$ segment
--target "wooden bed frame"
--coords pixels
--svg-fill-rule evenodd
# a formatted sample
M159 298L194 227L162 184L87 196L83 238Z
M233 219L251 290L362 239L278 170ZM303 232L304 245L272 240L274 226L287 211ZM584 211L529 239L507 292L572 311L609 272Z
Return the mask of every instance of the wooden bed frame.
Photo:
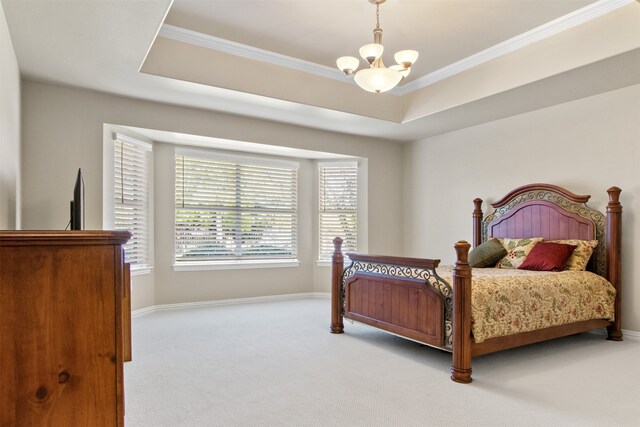
M471 331L471 291L472 271L468 263L469 243L461 240L454 245L457 258L453 272L453 283L449 284L437 275L436 268L441 260L368 255L348 253L351 263L345 270L340 237L334 239L335 250L332 261L332 278L331 333L340 334L344 332L343 318L357 321L418 342L452 352L451 380L461 383L471 383L471 357L605 327L610 340L621 341L621 223L622 207L619 201L620 189L614 186L608 190L609 200L606 210L606 217L601 213L586 206L589 196L576 195L563 188L548 184L530 184L513 190L500 200L492 204L494 211L483 219L482 199L474 199L473 224L473 243L476 247L489 236L515 238L542 237L546 240L568 239L599 240L588 268L606 278L616 289L615 320L589 320L523 333L489 339L475 344Z

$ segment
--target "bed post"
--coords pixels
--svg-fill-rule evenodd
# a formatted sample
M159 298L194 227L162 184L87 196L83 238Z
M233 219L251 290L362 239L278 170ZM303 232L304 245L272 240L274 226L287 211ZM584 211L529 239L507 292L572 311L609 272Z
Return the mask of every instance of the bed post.
M483 212L481 207L483 200L479 198L473 200L474 205L473 218L473 247L476 247L482 243L482 228Z
M472 373L471 364L471 269L468 263L468 256L470 244L465 241L458 241L454 247L456 251L457 259L453 273L453 330L451 379L456 382L463 383L468 383L472 382L471 373Z
M617 187L612 187L607 190L609 197L609 202L607 206L606 231L606 274L607 278L616 289L615 308L615 319L613 323L607 327L608 335L607 339L615 341L622 341L621 312L621 249L622 207L619 201L621 189Z
M332 258L332 273L331 296L331 323L330 332L336 334L340 334L344 332L344 327L342 315L341 277L344 269L344 258L341 249L343 241L340 237L336 237L333 241L334 245L334 252Z

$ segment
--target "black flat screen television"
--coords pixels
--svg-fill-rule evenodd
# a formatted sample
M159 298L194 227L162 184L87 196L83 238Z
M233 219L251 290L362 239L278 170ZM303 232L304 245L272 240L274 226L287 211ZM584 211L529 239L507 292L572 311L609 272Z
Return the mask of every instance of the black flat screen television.
M84 230L84 183L81 169L79 167L73 193L73 199L70 203L70 230Z

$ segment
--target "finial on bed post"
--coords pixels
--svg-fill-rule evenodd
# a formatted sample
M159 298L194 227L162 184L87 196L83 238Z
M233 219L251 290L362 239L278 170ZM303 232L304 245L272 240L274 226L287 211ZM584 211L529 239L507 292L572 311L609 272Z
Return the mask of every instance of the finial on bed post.
M606 274L607 278L616 289L615 308L615 319L613 323L607 327L608 335L607 339L617 341L622 341L621 308L621 250L622 206L619 201L621 189L617 187L612 187L607 190L609 197L609 202L606 209L607 214L606 223Z
M465 241L458 241L454 247L456 251L457 259L453 272L453 331L451 379L456 382L463 383L468 383L472 382L471 373L472 373L471 364L471 269L468 263L468 254L471 245Z
M331 323L330 332L336 334L340 334L344 332L344 327L342 315L342 303L341 278L344 267L344 258L341 249L343 241L339 236L333 239L334 247L334 252L332 258L332 274L331 297Z
M473 219L473 247L476 247L482 243L482 228L483 212L481 207L483 200L479 198L473 199L474 206L474 210L472 215Z

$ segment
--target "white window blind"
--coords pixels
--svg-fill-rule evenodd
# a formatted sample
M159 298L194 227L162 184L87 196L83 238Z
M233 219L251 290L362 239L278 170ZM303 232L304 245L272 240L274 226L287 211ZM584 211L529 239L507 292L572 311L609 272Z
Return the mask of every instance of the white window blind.
M149 192L150 157L151 145L120 134L115 135L114 146L114 228L118 230L129 230L133 236L125 246L125 261L131 263L133 268L145 268L150 267L150 237Z
M185 262L263 259L297 259L297 185L298 169L297 164L290 162L253 161L249 158L217 156L212 154L192 155L176 153L176 221L175 225L176 263Z
M319 224L320 241L319 256L321 260L331 259L334 250L333 239L340 236L343 240L342 252L357 251L357 232L358 168L356 162L346 162L342 163L319 163L320 196L319 205L320 210L319 217Z

